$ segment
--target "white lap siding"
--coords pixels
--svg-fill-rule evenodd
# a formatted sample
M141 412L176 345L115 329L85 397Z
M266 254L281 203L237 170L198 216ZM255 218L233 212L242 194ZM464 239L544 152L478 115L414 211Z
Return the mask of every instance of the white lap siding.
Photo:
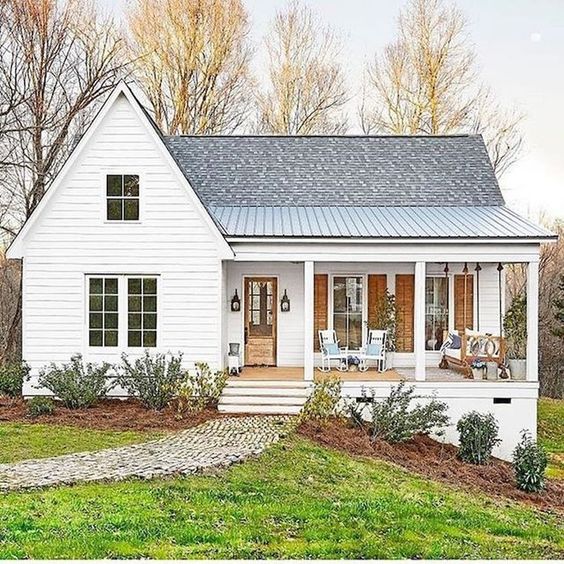
M24 266L24 290L23 355L36 374L38 368L50 362L65 362L74 353L81 352L91 360L115 362L126 348L124 342L117 348L89 350L87 335L87 291L84 278L88 274L142 274L159 276L158 312L159 350L184 353L187 363L202 360L216 367L220 362L220 298L221 264L216 239L145 127L126 98L121 95L110 109L77 160L27 236ZM105 223L105 174L140 174L141 222ZM32 393L34 389L27 385L24 392Z

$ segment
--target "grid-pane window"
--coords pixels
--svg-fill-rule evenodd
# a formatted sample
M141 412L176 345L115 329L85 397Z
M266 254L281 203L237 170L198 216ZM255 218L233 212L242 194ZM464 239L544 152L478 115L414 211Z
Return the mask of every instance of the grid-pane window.
M93 347L118 347L118 279L114 277L95 277L89 279L89 345Z
M106 184L107 220L116 221L130 221L139 220L139 175L107 175Z
M128 278L128 347L156 347L157 343L157 279L145 277Z
M426 277L425 324L425 346L426 350L439 350L443 344L445 332L448 330L449 310L448 306L449 302L448 282L448 278L444 277Z

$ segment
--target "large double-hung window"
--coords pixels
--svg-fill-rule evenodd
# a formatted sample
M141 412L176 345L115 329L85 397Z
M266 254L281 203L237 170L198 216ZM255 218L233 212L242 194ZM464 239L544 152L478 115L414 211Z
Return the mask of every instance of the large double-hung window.
M90 347L152 348L157 346L158 338L158 277L154 276L100 275L89 276L87 283L88 299L88 343Z

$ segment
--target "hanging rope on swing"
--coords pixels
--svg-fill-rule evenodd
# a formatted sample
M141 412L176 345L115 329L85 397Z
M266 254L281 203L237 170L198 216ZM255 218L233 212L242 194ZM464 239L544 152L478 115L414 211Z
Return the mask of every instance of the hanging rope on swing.
M479 263L476 263L475 272L476 270L476 314L477 312L476 327L477 331L481 330L480 329L480 285L479 274L482 269Z
M463 304L463 325L462 330L465 331L467 327L467 294L468 272L468 267L465 261L463 271L464 277L464 281Z
M499 303L499 335L503 337L503 326L502 303L502 272L504 268L502 264L498 263L497 269L498 273L498 281Z

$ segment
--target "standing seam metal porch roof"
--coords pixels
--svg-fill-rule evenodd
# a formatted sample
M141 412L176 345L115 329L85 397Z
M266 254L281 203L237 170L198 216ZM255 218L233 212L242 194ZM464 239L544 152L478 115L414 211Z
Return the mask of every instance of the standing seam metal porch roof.
M229 237L312 237L335 238L521 238L551 238L552 234L503 206L483 207L436 207L210 207L210 212L223 233Z

